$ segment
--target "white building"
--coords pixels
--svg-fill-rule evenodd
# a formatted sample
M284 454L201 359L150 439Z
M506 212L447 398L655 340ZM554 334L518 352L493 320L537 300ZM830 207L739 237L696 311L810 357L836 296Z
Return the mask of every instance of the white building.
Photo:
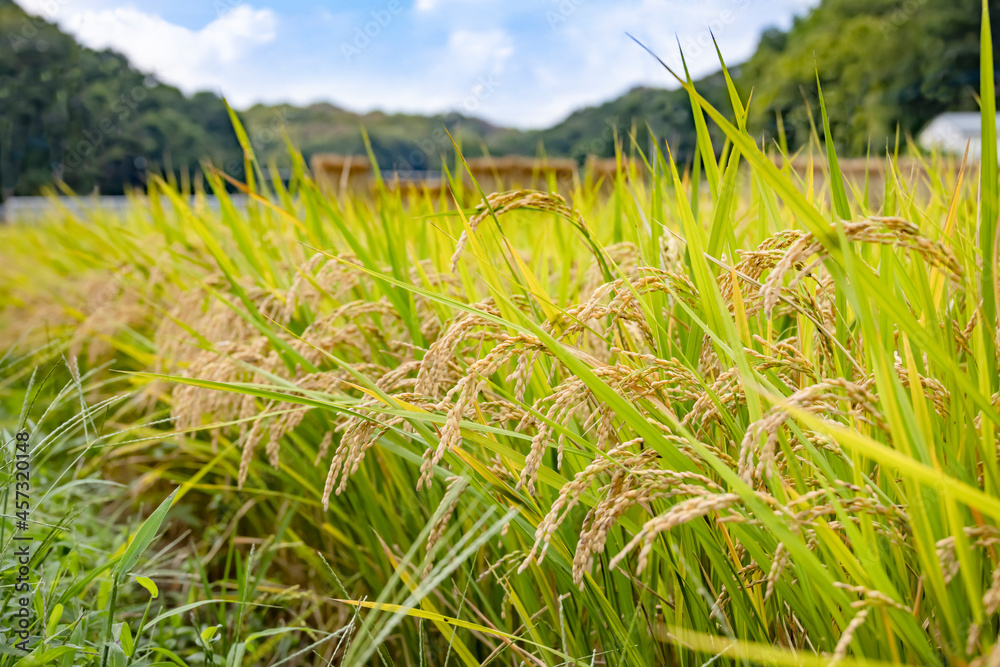
M926 150L936 150L943 153L963 155L968 144L970 158L978 158L981 153L982 146L980 113L975 112L947 112L938 116L925 127L919 134L917 139L920 146ZM1000 121L1000 113L996 118Z

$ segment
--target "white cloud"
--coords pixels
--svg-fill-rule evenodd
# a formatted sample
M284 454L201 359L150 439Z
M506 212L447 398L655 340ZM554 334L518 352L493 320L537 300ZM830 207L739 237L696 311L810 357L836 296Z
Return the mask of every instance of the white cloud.
M256 48L272 42L276 37L277 17L271 9L256 9L242 3L227 9L204 27L195 30L169 22L160 16L143 11L131 5L109 8L72 6L51 0L28 0L23 3L24 8L56 21L64 29L74 34L81 43L95 49L111 48L126 55L134 66L141 70L155 73L158 78L187 92L208 89L224 89L226 66L236 65ZM58 4L59 8L53 15L52 4Z
M449 61L447 65L451 67L459 66L463 71L483 73L489 70L498 74L504 64L514 53L511 37L503 29L493 29L486 31L459 29L450 33L448 41Z
M711 38L714 33L728 65L739 64L752 54L763 29L775 23L787 27L793 15L805 12L819 0L702 0L698 2L669 2L646 0L602 5L584 0L564 0L546 7L544 32L529 43L531 49L519 45L518 58L510 66L528 74L514 96L499 96L488 111L491 117L522 126L543 127L562 120L575 109L608 101L637 85L677 88L676 81L659 63L625 35L634 34L676 71L682 71L677 41L682 47L693 78L719 70L719 61Z
M250 0L263 10L240 4L241 0L18 0L27 8L58 5L58 23L89 45L123 50L134 64L187 91L206 88L222 92L238 108L257 103L329 101L354 110L429 113L463 110L495 123L523 127L544 127L560 121L575 109L607 101L638 85L675 87L672 77L624 33L635 34L673 67L680 67L675 34L683 47L692 76L696 78L719 69L709 29L714 32L728 64L737 64L751 54L763 28L776 24L788 26L793 15L805 12L819 0L624 0L612 4L586 0L416 0L412 10L400 12L372 38L361 55L345 62L339 45L354 40L356 31L372 21L371 11L345 1L308 0L308 12L271 0ZM173 24L149 7L167 1L190 8L216 4L237 7L198 29ZM380 0L374 7L388 7L388 0ZM281 11L280 37L276 12Z
M450 13L456 10L475 10L477 4L483 6L491 4L489 0L416 0L414 4L415 11L428 13L435 12L447 8Z

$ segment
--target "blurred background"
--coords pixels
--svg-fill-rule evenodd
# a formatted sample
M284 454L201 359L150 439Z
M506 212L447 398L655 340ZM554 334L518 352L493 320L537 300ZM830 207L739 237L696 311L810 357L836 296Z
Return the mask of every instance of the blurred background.
M792 151L808 140L812 113L817 113L816 69L830 110L833 139L843 155L881 154L924 134L945 150L961 151L976 128L964 128L962 113L978 110L979 0L713 0L600 2L583 0L489 2L446 0L391 0L357 3L305 0L144 0L0 0L0 197L39 194L52 187L114 195L142 185L150 170L189 179L206 159L240 179L244 161L224 102L240 114L257 157L281 170L287 162L286 134L308 159L319 154L366 156L362 126L369 136L372 154L382 169L410 175L433 172L453 153L446 126L468 155L544 155L577 159L614 156L615 140L635 132L638 147L666 139L678 160L689 162L695 139L689 101L673 76L627 35L634 35L683 77L685 63L700 92L721 109L729 108L713 36L744 97L752 92L750 129L768 143L783 134Z

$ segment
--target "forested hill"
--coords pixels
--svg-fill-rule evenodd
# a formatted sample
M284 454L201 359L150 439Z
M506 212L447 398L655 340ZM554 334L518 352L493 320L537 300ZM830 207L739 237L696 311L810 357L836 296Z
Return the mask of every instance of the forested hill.
M752 127L774 136L777 128L776 115L781 112L790 141L795 145L807 138L810 125L803 98L818 112L816 73L818 67L837 150L860 155L866 152L870 137L872 153L885 152L886 140L895 136L897 124L902 136L915 134L941 111L978 110L982 0L824 0L814 11L796 21L788 33L770 29L763 36L754 55L742 68L740 83L745 96L753 87ZM995 60L1000 42L1000 0L989 0Z
M10 0L0 0L0 139L0 191L3 195L36 193L40 187L51 183L55 173L78 192L88 192L97 187L104 193L120 193L125 185L139 183L149 165L195 168L202 157L220 164L239 156L239 149L222 99L208 92L185 97L177 88L164 85L132 68L124 56L110 51L99 52L80 46L74 39L41 19L28 16Z
M441 128L446 125L467 156L481 155L484 147L492 155L518 154L535 155L541 150L552 156L567 156L582 159L587 155L614 156L615 136L627 147L634 129L639 146L648 147L650 127L654 136L667 138L679 160L687 160L694 148L694 128L690 100L683 90L636 88L622 96L599 106L580 109L550 129L526 131L497 127L480 120L456 114L434 116L370 114L358 115L328 104L315 104L303 109L289 106L255 106L242 114L257 153L280 160L286 150L280 136L279 127L286 126L293 141L307 156L317 152L363 154L365 149L359 126L363 125L369 135L374 155L383 168L405 170L437 169L441 153L451 158L453 145ZM697 82L698 90L716 105L729 104L722 73Z
M195 172L204 158L240 177L241 154L222 99L209 92L189 96L132 68L122 54L88 49L46 21L26 15L12 0L0 0L0 163L0 196L36 193L57 176L77 192L121 193L126 186L141 184L147 169ZM748 63L731 69L745 100L753 90L751 128L758 136L775 137L780 112L792 148L808 138L809 120L804 100L818 110L814 69L818 64L837 146L847 154L882 150L897 128L912 135L940 111L978 108L980 0L823 0L816 9L796 21L789 31L768 30ZM693 148L693 125L689 100L683 91L638 88L602 105L579 110L551 128L526 132L499 127L455 113L437 116L356 114L325 103L304 107L258 105L241 113L255 149L263 159L283 160L285 149L280 130L285 127L307 158L315 152L364 153L360 126L368 131L375 157L386 169L435 169L452 146L441 128L446 125L468 154L535 154L541 146L549 156L613 155L615 135L627 138L634 127L640 146L648 146L649 134L668 139L677 159L687 160ZM696 83L701 93L720 108L729 108L721 75L715 74ZM1000 20L1000 0L989 3L994 21Z
M507 143L518 147L522 133L517 130L498 127L482 120L455 113L427 116L408 114L387 114L380 112L357 114L327 103L317 103L304 108L287 105L257 105L240 114L256 154L264 161L274 159L280 164L287 159L287 149L282 137L281 128L285 127L291 140L307 158L313 154L323 152L360 155L367 153L360 127L368 133L372 151L378 163L385 169L403 171L437 169L442 152L451 156L453 146L444 128L448 129L467 155L481 155L484 144L492 147Z

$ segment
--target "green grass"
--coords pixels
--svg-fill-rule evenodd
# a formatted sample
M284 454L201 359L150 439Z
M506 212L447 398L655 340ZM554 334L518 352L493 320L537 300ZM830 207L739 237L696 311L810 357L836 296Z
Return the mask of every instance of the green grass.
M162 521L176 492L168 495L163 485L145 489L135 509L142 513L161 506L144 521L134 513L136 486L129 487L130 478L107 472L101 477L87 462L105 447L125 447L157 432L152 424L125 409L124 395L89 372L76 380L65 365L46 368L21 385L25 391L24 409L14 413L0 411L5 456L3 469L4 491L0 499L8 517L15 518L16 489L28 494L31 512L27 530L14 531L14 521L5 521L0 532L0 581L6 591L0 610L5 620L0 665L114 665L243 664L237 654L255 661L293 652L302 639L324 640L324 633L308 630L292 641L296 628L280 625L282 601L259 586L274 543L263 542L254 553L236 558L232 575L210 579L197 564L199 555L190 537L192 530L203 538L216 528L204 522L209 513L174 512L172 526L164 535ZM14 450L17 432L30 434L30 489L15 487ZM30 591L18 590L19 549L28 544ZM28 636L12 635L14 614L22 607L21 598L28 599ZM120 394L80 410L79 403L94 391ZM282 646L272 644L276 630L289 636ZM136 421L125 426L120 418L127 415ZM26 640L29 653L14 645ZM209 651L215 653L215 662L204 658ZM15 538L30 536L29 543Z
M84 375L69 398L51 399L57 420L84 413L47 470L67 469L67 479L119 479L148 512L177 488L160 555L181 554L185 576L159 614L186 609L157 623L140 622L149 596L134 584L112 595L132 566L99 573L104 598L75 591L74 614L94 617L85 640L100 653L121 608L145 660L191 664L262 664L707 664L993 664L1000 627L998 424L995 300L996 154L988 149L978 167L933 155L916 181L887 160L885 188L843 182L832 147L822 185L780 169L744 127L749 104L731 88L732 109L714 109L681 77L697 112L702 173L625 144L654 174L566 192L489 196L463 183L461 159L449 172L456 197L377 192L335 200L320 193L295 152L291 185L257 179L243 187L253 198L245 211L234 208L216 171L205 172L222 210L188 204L176 188L158 179L122 221L59 219L1 230L5 406L20 406L32 368L76 358ZM125 544L91 509L87 523L106 552ZM707 131L710 121L726 136L719 161ZM993 101L991 64L984 62L983 100ZM122 492L108 501L122 510L130 503ZM171 545L186 522L193 532ZM263 635L271 627L306 628ZM38 510L61 516L55 502Z

